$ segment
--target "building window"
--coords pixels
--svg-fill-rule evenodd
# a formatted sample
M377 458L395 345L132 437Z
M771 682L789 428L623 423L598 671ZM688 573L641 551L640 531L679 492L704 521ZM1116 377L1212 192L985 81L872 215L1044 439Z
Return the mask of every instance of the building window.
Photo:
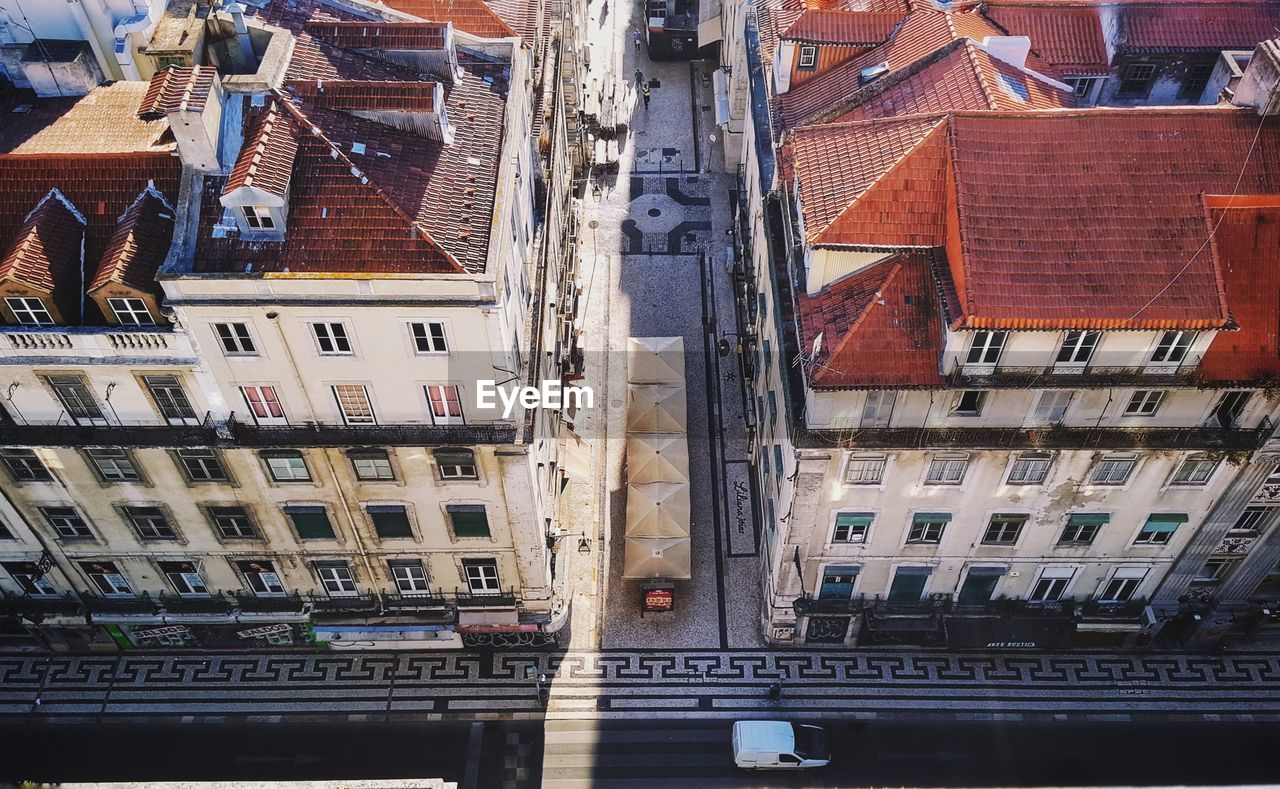
M311 324L312 330L320 355L353 355L353 349L345 324L338 322L319 322Z
M458 538L491 538L490 530L484 505L447 505L446 510L452 525L454 536Z
M1218 466L1217 460L1205 455L1194 455L1185 459L1175 472L1169 484L1179 486L1205 486Z
M387 451L378 449L361 449L357 450L349 450L347 454L352 465L355 476L362 481L392 481L396 479Z
M430 354L447 353L448 347L444 323L439 321L428 321L426 322L415 322L409 324L416 354Z
M142 478L138 468L130 455L126 450L119 448L90 448L84 450L86 456L101 481L106 482L139 482Z
M1234 428L1250 399L1252 393L1245 391L1225 392L1212 412L1212 417L1222 428L1227 429Z
M444 448L433 451L441 479L450 480L478 480L478 471L473 450L464 448Z
M286 595L286 590L272 562L265 560L236 561L236 566L253 594L258 597L277 597Z
M220 539L229 540L258 539L259 535L246 508L242 506L210 506L207 510L208 514Z
M876 485L881 482L886 464L886 456L852 456L846 468L845 478L846 484L863 485Z
M367 505L365 509L379 539L410 538L414 537L411 523L406 506L402 505Z
M1121 567L1105 585L1099 599L1103 602L1127 602L1133 597L1148 572L1147 568L1129 568Z
M1246 507L1228 532L1229 536L1246 537L1255 537L1260 535L1270 514L1276 509L1272 507L1256 506Z
M939 455L932 459L926 477L925 484L934 485L958 485L962 483L968 464L968 457L964 455Z
M175 453L189 482L228 482L229 478L220 461L218 454L213 449L178 449Z
M1092 544L1101 528L1109 522L1110 516L1106 514L1090 513L1077 513L1069 516L1067 524L1057 544L1061 546L1086 546Z
M1036 485L1044 482L1052 463L1052 457L1049 453L1037 452L1028 452L1017 455L1011 464L1007 479L1007 484L1014 485Z
M1053 602L1061 599L1072 579L1075 571L1073 568L1045 568L1029 594L1029 600L1033 602Z
M1174 533L1181 523L1185 523L1189 518L1183 514L1151 514L1134 541L1134 545L1164 545L1170 542Z
M169 375L149 375L142 378L162 417L170 424L198 424L197 415L177 377Z
M34 562L6 562L1 565L23 592L30 597L42 598L57 597L59 592L53 583Z
M847 600L852 599L856 581L860 568L856 566L828 566L824 569L818 592L818 599L826 599Z
M313 567L319 580L327 595L331 597L347 597L356 596L358 592L354 577L347 563L340 561L324 561L314 563Z
M177 540L177 534L161 509L153 506L127 506L122 508L125 517L131 524L141 540Z
M776 425L778 412L777 405L777 400L776 393L771 390L768 394L768 406L771 425Z
M1196 102L1200 101L1210 78L1215 67L1215 63L1202 63L1194 65L1188 69L1179 93L1179 98Z
M1149 363L1156 365L1175 366L1183 362L1197 335L1195 331L1167 331L1162 333Z
M433 423L437 425L454 424L460 424L464 422L459 389L457 385L447 384L425 385L425 390Z
M874 513L854 512L839 512L836 516L832 539L832 543L852 543L861 544L866 542L870 526L874 518Z
M967 390L959 393L956 398L952 413L958 416L980 416L986 393L976 390Z
M410 596L421 595L429 595L431 591L426 572L421 561L415 560L395 560L387 562L398 592L402 595Z
M242 212L247 226L252 230L274 230L276 227L276 223L270 208L265 206L254 206L250 205L241 207Z
M331 387L345 425L368 425L377 424L367 388L363 385L335 385Z
M336 537L328 516L326 508L322 506L307 506L291 505L283 508L284 513L290 520L299 539L303 540L316 539L332 540Z
M1136 457L1128 455L1106 455L1095 464L1090 474L1089 483L1095 485L1122 486L1127 482L1131 473L1136 466L1137 461Z
M247 323L215 323L213 326L223 351L226 356L244 356L257 355L256 347L252 338Z
M1066 331L1054 363L1062 365L1084 365L1088 363L1100 339L1101 333L1097 331Z
M1133 97L1144 97L1148 95L1155 77L1157 66L1153 63L1130 63L1125 67L1118 93L1122 95Z
M995 514L991 518L981 541L985 545L1013 546L1017 543L1022 529L1028 519L1028 516L1019 514Z
M84 561L79 563L80 567L100 594L105 597L112 598L131 598L135 595L128 581L113 562L105 561Z
M1123 411L1125 416L1155 416L1165 396L1165 392L1160 390L1135 390Z
M73 422L79 425L106 425L105 417L83 378L77 375L50 375L46 380Z
M133 298L108 298L108 305L114 314L119 324L123 326L154 326L156 322L143 299Z
M471 559L462 561L466 581L470 592L479 595L495 595L501 592L500 581L496 559Z
M1072 90L1079 101L1084 102L1089 100L1096 79L1089 77L1070 77L1063 80Z
M798 68L806 70L816 69L817 59L817 47L814 45L802 45L799 50L799 55Z
M38 298L5 298L6 303L14 316L16 323L28 326L51 326L55 323L51 314L46 308L42 299Z
M184 561L158 562L160 568L175 591L182 597L199 597L208 596L209 591L199 572L196 562Z
M0 540L16 540L16 536L7 524L0 522Z
M907 544L936 544L940 543L944 530L951 518L950 513L916 513L913 517L907 539Z
M966 364L973 365L997 365L1008 337L1008 333L1003 331L978 331L973 333L966 357Z
M886 601L891 604L914 604L920 601L931 571L929 567L897 567L894 576Z
M896 397L896 393L891 391L869 391L866 396L862 419L862 427L885 427L889 426Z
M9 474L15 482L43 482L52 480L52 475L33 450L27 449L2 449L0 453L0 458Z
M85 540L94 538L93 532L85 521L73 507L40 507L39 511L59 539L64 540Z
M262 453L263 460L266 464L271 479L276 482L308 482L312 480L303 455L297 451L282 450Z
M1040 423L1054 425L1061 424L1072 400L1073 392L1064 390L1046 390L1041 393L1035 408L1033 418Z
M1226 579L1240 562L1240 558L1222 557L1215 557L1207 560L1205 564L1193 579L1193 582L1204 584L1221 582Z
M780 444L773 444L774 469L779 483L780 483L783 477L783 452Z
M246 404L256 423L260 425L283 425L288 423L275 387L271 386L244 386L240 389Z

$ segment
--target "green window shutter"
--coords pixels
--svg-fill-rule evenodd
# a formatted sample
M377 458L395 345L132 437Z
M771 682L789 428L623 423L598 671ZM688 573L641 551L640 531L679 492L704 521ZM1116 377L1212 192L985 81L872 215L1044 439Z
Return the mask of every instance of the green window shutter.
M448 505L446 509L452 522L454 535L461 538L487 538L491 536L484 505Z
M949 523L951 517L951 513L927 512L917 513L913 516L913 523Z
M385 505L383 506L368 506L366 509L373 523L377 535L381 538L413 538L412 528L405 506L397 506Z
M1184 514L1162 514L1160 515L1151 515L1143 529L1146 532L1174 532L1181 523L1187 522L1188 516Z
M324 507L308 506L299 506L297 507L288 507L284 510L291 520L300 539L332 539L336 536Z
M1071 525L1094 525L1101 526L1106 525L1109 521L1110 516L1106 514L1084 513L1086 514L1072 514L1069 521Z
M836 526L858 528L867 528L872 523L873 515L866 513L842 513L837 513L836 520Z

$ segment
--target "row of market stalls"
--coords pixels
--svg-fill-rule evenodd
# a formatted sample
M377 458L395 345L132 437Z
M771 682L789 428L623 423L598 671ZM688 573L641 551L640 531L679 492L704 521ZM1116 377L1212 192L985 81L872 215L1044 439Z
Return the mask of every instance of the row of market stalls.
M626 517L623 579L643 581L643 606L645 611L667 611L674 607L674 581L691 579L689 460L683 338L679 337L635 338L628 339L628 397L625 477L627 484Z

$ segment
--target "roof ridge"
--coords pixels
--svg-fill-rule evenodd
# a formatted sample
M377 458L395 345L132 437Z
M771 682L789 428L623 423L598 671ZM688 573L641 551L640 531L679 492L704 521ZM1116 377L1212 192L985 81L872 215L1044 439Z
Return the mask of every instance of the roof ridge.
M835 358L852 340L853 335L866 319L885 291L901 271L903 267L900 256L895 254L881 261L874 263L864 271L883 265L892 264L877 287L874 293L837 343L832 346L828 356L829 359ZM832 288L846 278L842 278L831 284ZM853 272L849 276L856 276L859 272Z
M945 122L947 118L938 118L915 142L899 155L892 165L875 177L859 195L855 197L820 230L815 233L809 243L816 245L821 242L821 237L859 202L873 191L883 180L900 167L927 141L937 132L939 125Z
M997 110L998 106L994 96L994 86L990 85L982 68L977 59L975 42L965 36L962 40L962 47L986 102L990 110Z
M332 142L316 124L312 123L301 110L285 97L282 91L278 88L271 90L295 120L306 125L312 136L319 140L329 148L333 156L347 165L352 176L359 180L362 185L368 188L408 225L411 231L417 231L420 236L438 250L451 265L461 274L465 269L453 254L443 247L415 218L411 217L382 189L371 181L362 169L342 151L341 147Z

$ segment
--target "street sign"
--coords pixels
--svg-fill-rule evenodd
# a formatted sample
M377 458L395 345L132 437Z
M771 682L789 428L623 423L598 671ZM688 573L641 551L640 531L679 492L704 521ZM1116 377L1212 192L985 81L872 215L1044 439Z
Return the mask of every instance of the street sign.
M175 635L184 635L190 632L186 626L180 625L171 626L139 630L133 630L131 635L141 638L154 638Z

